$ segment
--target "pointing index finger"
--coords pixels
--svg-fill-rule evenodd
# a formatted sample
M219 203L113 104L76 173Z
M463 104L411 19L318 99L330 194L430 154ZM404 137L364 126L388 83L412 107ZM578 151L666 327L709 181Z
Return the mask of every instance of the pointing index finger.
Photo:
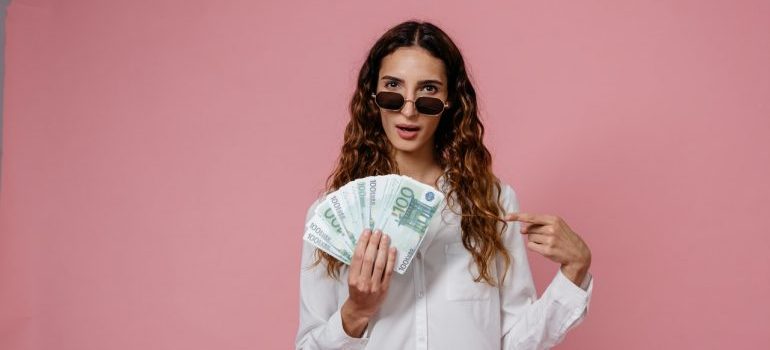
M507 221L517 221L543 225L544 224L550 224L552 223L549 216L545 215L529 214L531 213L513 212L515 213L510 213L506 215L504 219Z

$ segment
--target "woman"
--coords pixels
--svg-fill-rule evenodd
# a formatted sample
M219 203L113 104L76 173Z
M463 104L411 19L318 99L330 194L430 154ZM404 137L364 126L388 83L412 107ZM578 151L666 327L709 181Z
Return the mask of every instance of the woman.
M491 156L482 141L484 128L478 117L475 91L469 80L460 51L444 32L430 23L409 21L391 28L375 43L361 69L351 105L351 113L337 167L326 182L329 193L357 178L395 173L409 176L442 191L446 197L444 209L437 212L414 259L404 275L393 275L395 249L389 247L388 233L364 231L357 243L351 264L347 266L305 242L303 247L300 286L300 324L296 340L297 349L538 349L551 347L561 341L566 333L585 317L592 289L592 280L588 270L591 260L590 250L559 216L520 213L515 191L494 176L491 170ZM541 254L562 265L541 298L537 299L525 248ZM314 212L320 198L308 209L308 220Z

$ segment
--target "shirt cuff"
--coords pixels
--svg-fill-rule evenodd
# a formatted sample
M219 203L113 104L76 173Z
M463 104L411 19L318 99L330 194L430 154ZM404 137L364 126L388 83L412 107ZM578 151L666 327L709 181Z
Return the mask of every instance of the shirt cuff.
M589 299L592 291L593 283L592 275L588 272L579 287L562 272L561 268L559 268L557 274L551 283L554 287L555 297L560 300L573 300L583 302Z
M369 340L369 333L370 327L367 326L366 330L361 338L355 338L348 335L345 331L342 325L341 310L337 310L330 318L328 322L324 338L330 340L330 343L337 344L340 349L364 349Z
M584 279L582 283L581 282L580 288L587 291L588 288L592 279L590 272L584 277Z
M584 289L577 285L564 275L559 267L557 274L549 286L546 291L551 299L562 305L568 310L570 310L565 318L561 329L567 328L577 324L577 321L581 319L587 313L593 286L593 280L590 274L587 274L582 284L587 287Z

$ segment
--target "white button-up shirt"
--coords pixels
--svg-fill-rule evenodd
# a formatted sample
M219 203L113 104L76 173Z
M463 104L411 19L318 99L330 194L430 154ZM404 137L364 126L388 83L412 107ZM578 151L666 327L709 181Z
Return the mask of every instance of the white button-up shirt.
M564 276L560 269L541 297L537 298L536 292L527 258L526 246L517 221L509 222L504 235L504 243L511 256L512 261L503 286L494 287L482 282L473 282L477 270L471 254L464 247L461 241L460 216L450 210L444 202L431 222L419 249L405 274L394 273L385 299L379 311L370 321L362 338L354 338L347 335L342 326L340 309L348 296L347 275L348 267L344 264L338 281L327 276L324 263L308 269L314 258L314 247L303 240L300 280L300 317L296 343L296 349L442 349L547 349L560 342L569 330L581 322L588 309L593 283L589 273L580 287ZM503 183L502 202L506 213L519 212L519 204L514 189ZM493 277L500 278L504 265L499 256L492 266ZM306 221L312 216L319 199L308 210ZM443 177L439 184L444 185Z

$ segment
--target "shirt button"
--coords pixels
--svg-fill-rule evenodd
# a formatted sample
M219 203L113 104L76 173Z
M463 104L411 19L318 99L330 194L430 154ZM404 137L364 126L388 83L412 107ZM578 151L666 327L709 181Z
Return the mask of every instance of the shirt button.
M421 252L418 251L416 255L416 258L419 258L417 259L421 258Z
M418 298L422 298L424 294L421 290L418 294Z

